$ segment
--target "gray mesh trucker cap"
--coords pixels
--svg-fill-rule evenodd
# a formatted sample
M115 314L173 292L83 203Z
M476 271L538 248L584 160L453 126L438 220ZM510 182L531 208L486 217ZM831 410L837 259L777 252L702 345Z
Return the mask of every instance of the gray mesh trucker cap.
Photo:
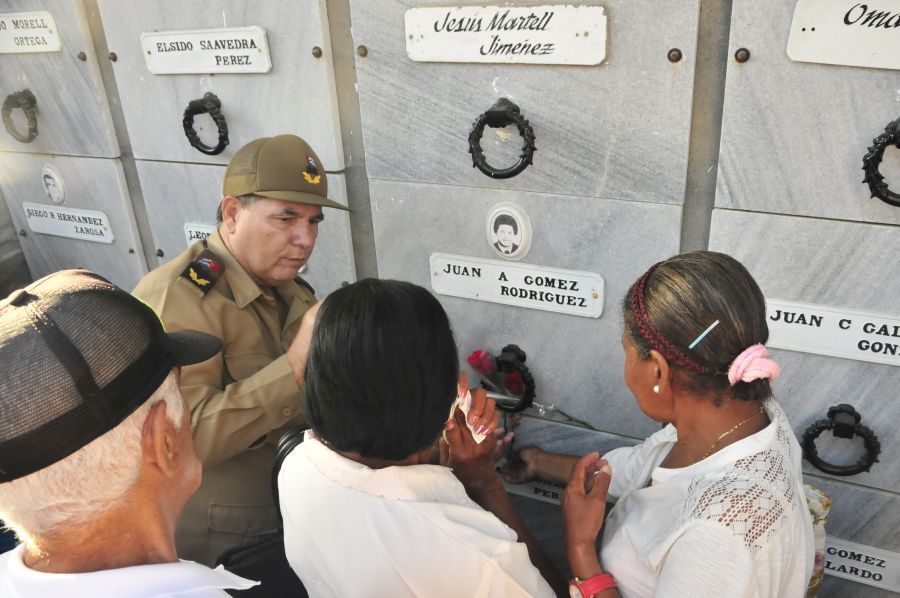
M51 274L10 295L0 303L0 445L0 483L11 481L39 470L61 460L118 425L160 386L173 367L205 361L221 350L221 341L212 335L189 331L166 333L158 316L149 306L96 274L83 270L68 270Z

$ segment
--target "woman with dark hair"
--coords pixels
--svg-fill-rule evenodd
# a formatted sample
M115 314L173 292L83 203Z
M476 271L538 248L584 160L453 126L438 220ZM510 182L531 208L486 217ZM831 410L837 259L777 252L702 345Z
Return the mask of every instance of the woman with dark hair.
M802 490L801 451L781 408L772 398L771 384L780 372L763 347L768 338L764 296L746 268L731 257L711 251L680 254L653 266L630 288L623 302L625 367L624 377L641 410L652 419L670 424L638 445L579 458L549 454L532 447L521 451L506 472L508 480L519 482L536 475L569 483L563 499L567 552L575 581L570 585L573 596L620 596L798 597L804 595L812 571L814 552L812 526ZM607 494L619 498L608 519L599 556L594 545L603 520Z
M541 572L562 589L566 586L520 520L494 468L496 417L493 404L481 389L468 392L466 378L459 374L457 351L447 316L439 302L426 290L410 283L368 279L339 289L325 299L317 315L306 365L302 399L310 427L303 443L285 459L278 479L287 558L311 596L448 596L553 596L553 592Z

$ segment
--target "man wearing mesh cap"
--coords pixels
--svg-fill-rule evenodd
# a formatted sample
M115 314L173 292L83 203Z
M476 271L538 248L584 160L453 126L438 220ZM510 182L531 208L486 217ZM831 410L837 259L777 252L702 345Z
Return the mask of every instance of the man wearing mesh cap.
M180 555L211 565L224 550L276 533L280 524L271 493L271 474L278 439L288 427L301 423L299 394L316 299L312 288L296 274L312 253L325 207L348 209L327 198L327 177L320 160L305 141L293 134L252 140L235 154L226 170L216 233L145 276L133 292L157 309L169 329L199 329L224 339L223 354L204 363L183 369L180 388L190 407L194 441L204 466L203 483L188 505L175 537Z
M102 278L85 270L69 270L50 275L0 301L0 359L5 369L0 384L0 516L23 542L11 552L0 555L0 594L3 598L62 596L225 596L224 588L246 589L256 584L228 572L177 559L173 530L187 499L200 483L200 464L191 440L188 412L177 386L179 367L204 361L221 351L220 339L198 332L166 333L154 310Z

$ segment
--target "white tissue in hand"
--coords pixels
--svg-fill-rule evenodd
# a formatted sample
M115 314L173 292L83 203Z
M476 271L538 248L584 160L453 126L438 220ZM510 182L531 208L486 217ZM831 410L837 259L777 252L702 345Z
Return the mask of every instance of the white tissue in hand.
M468 415L471 408L472 400L471 394L469 390L467 390L464 396L460 397L454 402L454 406L458 406L466 418L466 423L476 443L480 445L486 437L486 434L479 434L475 432L475 427L468 420ZM453 414L453 409L451 406L451 418Z

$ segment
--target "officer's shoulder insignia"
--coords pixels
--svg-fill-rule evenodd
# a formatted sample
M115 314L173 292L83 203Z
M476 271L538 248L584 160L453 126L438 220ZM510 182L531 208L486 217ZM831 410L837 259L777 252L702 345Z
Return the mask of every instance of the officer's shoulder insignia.
M223 274L225 267L221 260L210 250L206 249L197 256L193 261L189 263L180 275L198 288L205 294L209 292Z
M295 282L301 287L307 289L315 297L315 291L313 287L306 281L300 276L295 277Z

